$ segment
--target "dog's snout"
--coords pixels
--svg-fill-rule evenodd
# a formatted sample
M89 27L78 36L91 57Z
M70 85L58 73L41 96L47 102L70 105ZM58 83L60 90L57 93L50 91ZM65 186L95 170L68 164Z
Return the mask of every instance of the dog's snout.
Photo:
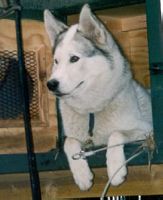
M51 80L47 82L47 86L50 91L56 91L57 90L59 85L59 81L58 81L54 79L52 80Z

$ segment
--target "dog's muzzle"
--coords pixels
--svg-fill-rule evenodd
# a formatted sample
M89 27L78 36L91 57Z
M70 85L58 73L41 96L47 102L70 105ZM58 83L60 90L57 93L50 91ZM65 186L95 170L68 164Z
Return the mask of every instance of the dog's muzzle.
M47 82L47 86L49 90L53 92L57 97L68 96L71 94L77 89L85 82L83 81L79 82L79 84L75 85L77 86L73 88L70 92L66 93L61 92L59 89L59 81L55 80L57 79L53 79L51 80L50 80Z

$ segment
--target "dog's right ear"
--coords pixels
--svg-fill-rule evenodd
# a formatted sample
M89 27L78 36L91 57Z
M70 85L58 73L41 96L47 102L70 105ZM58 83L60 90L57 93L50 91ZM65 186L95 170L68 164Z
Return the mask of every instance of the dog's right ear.
M106 46L107 44L107 48L111 49L115 44L114 40L112 36L108 31L100 20L92 13L90 8L88 4L85 4L82 8L81 13L80 11L79 22L78 30L81 32L88 38L94 42L98 45L102 45Z
M58 35L62 32L68 28L65 24L55 18L49 10L45 10L44 13L44 18L45 28L48 34L51 44L52 48L54 48L55 44L55 39L57 36Z
M79 25L78 29L87 37L95 42L99 44L106 44L106 38L107 40L106 34L106 30L102 23L98 20L96 16L92 13L90 8L88 4L85 4L82 8L82 9L80 13L79 21Z

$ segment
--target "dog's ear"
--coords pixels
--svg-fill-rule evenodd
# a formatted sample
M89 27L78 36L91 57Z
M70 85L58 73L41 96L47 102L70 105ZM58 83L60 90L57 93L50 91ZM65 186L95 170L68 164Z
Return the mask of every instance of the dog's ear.
M112 46L113 40L112 36L111 35L108 31L96 16L92 13L88 4L85 4L82 9L80 13L79 21L79 25L78 29L87 37L91 40L92 40L98 44L103 45L103 44L105 45L109 42L110 47Z
M58 34L62 32L68 28L65 24L55 18L49 10L45 10L44 13L44 18L45 28L48 34L51 44L52 47L56 46L55 45L55 38L56 38Z

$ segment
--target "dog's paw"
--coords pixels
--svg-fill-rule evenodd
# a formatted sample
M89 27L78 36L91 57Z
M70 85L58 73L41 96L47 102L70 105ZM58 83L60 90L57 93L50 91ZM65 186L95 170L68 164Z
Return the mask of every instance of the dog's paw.
M109 179L111 180L111 184L115 186L117 186L124 182L125 178L127 174L127 169L125 163L125 158L122 150L121 147L119 147L113 150L109 151L107 159L107 168Z
M114 166L114 169L112 168L111 167L109 171L108 169L108 174L109 178L111 181L111 185L116 186L117 186L123 183L125 180L127 173L127 171L126 166L125 166L120 169L119 169L121 166L118 167L118 164L115 168Z
M78 162L78 165L76 162L75 167L73 171L73 176L75 181L78 186L79 186L80 190L84 190L82 191L90 189L93 183L93 175L86 162ZM81 160L84 161L86 160Z

